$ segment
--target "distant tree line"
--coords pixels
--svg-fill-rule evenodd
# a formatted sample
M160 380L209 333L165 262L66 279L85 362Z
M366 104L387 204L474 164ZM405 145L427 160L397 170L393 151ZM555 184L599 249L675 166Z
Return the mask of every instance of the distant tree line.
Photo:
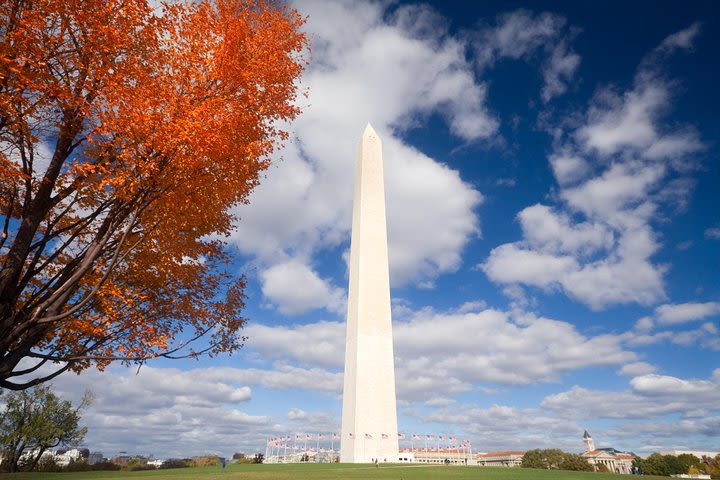
M647 475L668 476L679 474L710 474L713 479L720 479L720 454L714 458L707 457L699 458L697 456L689 454L681 454L677 456L671 455L663 455L659 453L654 453L644 459L639 457L634 460L633 465L642 473Z
M713 479L720 479L720 454L714 458L705 457L701 458L690 454L682 454L677 456L654 453L646 458L636 457L632 466L639 472L646 475L669 476L677 474L710 474ZM551 470L593 471L594 467L583 456L564 452L559 449L534 449L526 452L523 457L521 467L526 468L531 468ZM599 471L608 471L604 465L597 465Z

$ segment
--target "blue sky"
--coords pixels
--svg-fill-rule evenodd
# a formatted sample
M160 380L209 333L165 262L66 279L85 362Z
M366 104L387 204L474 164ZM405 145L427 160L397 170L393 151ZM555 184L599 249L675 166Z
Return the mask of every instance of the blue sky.
M581 452L583 430L591 431L597 445L644 453L673 448L717 450L720 438L720 211L717 107L720 103L718 10L711 2L656 3L518 2L300 2L294 4L307 18L313 56L302 83L310 95L300 103L305 113L289 127L292 138L247 205L236 209L241 219L230 241L238 272L248 276L246 347L235 355L197 361L158 361L138 371L117 367L61 377L54 382L59 393L76 399L86 387L95 391L95 403L86 414L88 447L109 455L121 450L159 456L264 451L264 438L285 434L338 431L340 420L345 307L352 200L354 149L368 120L383 140L395 341L399 431L414 434L445 434L471 440L475 451L556 447Z

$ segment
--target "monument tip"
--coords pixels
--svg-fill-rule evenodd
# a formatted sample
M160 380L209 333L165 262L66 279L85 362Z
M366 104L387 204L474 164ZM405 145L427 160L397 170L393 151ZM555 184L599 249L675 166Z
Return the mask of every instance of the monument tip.
M363 135L363 137L372 136L378 137L378 136L371 124L368 122L364 132Z

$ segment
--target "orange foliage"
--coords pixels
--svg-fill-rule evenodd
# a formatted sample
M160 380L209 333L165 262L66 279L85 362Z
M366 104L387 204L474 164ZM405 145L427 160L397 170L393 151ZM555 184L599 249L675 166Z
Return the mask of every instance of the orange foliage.
M174 356L175 350L207 332L211 340L186 354L229 352L241 346L243 282L224 271L227 260L221 240L234 220L227 210L234 204L245 201L269 162L269 156L288 135L279 127L300 113L294 103L306 42L298 12L271 0L208 0L165 4L155 13L145 0L5 0L0 5L0 212L5 216L0 251L0 387L23 388L48 378L42 375L32 382L16 381L21 359L34 358L36 367L48 361L69 361L55 372L69 368L78 371L95 362L101 368L114 359L141 362L160 355Z

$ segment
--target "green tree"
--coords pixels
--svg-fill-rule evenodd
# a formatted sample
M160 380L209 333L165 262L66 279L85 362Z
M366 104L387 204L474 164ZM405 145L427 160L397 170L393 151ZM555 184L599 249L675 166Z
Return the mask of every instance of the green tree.
M77 409L68 401L60 398L53 393L48 386L38 386L30 390L12 392L5 396L4 410L0 414L0 447L3 457L3 466L13 473L21 467L28 470L35 470L43 454L47 450L61 445L74 446L82 441L87 431L87 427L80 427L80 411L90 403L90 396L87 392Z
M652 453L643 463L643 473L647 475L670 476L670 469L667 463L665 456L658 453Z
M560 465L563 461L566 454L558 449L536 449L528 451L524 454L521 465L524 468L556 469L560 469Z
M698 468L701 463L702 463L700 459L694 455L690 454L681 454L677 456L677 460L680 466L683 471L677 473L689 473L689 469L692 467Z
M565 453L564 457L559 466L560 470L583 471L593 471L593 468L584 457L576 454Z

